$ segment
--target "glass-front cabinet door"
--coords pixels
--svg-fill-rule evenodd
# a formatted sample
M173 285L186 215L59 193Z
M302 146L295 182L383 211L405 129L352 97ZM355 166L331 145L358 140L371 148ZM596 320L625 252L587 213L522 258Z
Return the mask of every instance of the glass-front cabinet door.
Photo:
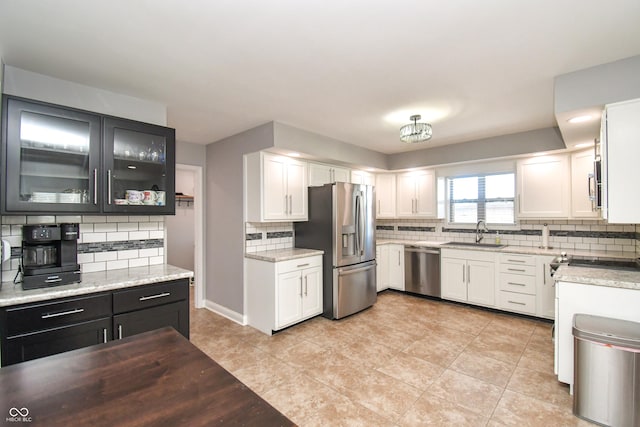
M104 204L104 212L125 213L175 214L175 130L170 128L122 119L112 118L104 118L104 153L106 197Z
M99 177L100 159L100 116L52 105L12 98L5 98L4 106L7 116L5 132L6 138L5 150L3 154L6 164L4 180L5 194L5 212L100 212L102 196Z

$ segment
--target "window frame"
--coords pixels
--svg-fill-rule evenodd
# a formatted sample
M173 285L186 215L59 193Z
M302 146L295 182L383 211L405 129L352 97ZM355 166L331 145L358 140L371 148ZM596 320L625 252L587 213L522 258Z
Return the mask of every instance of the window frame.
M493 172L480 172L471 174L447 176L445 180L445 188L446 222L448 226L461 228L466 227L475 226L476 223L462 222L453 222L451 219L452 209L455 203L476 203L477 221L483 220L487 224L504 227L514 227L518 225L518 219L516 210L517 188L516 175L515 171L495 171ZM486 198L486 177L495 175L512 175L514 193L513 197ZM513 202L513 222L503 223L486 222L486 206L488 202ZM458 179L471 178L474 177L478 178L478 197L474 199L452 199L452 181Z

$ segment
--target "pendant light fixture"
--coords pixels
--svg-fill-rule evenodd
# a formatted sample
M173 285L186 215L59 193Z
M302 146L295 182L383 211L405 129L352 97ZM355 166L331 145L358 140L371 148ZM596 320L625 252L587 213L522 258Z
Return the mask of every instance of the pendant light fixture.
M426 141L432 138L432 126L427 123L417 122L421 119L421 115L413 115L409 118L414 122L409 124L405 125L400 128L400 140L407 143L417 143Z

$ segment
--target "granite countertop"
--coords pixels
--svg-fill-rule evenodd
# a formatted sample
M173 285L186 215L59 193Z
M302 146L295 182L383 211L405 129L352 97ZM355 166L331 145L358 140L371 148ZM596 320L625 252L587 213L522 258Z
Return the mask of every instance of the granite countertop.
M449 244L445 246L442 245L451 241L421 241L393 239L377 239L376 245L396 244L457 249L497 252L502 253L512 253L536 255L541 255L558 256L562 252L566 252L570 255L581 256L588 256L610 258L634 259L639 256L633 252L603 251L575 250L569 250L557 248L548 248L507 245L503 247L486 247L478 246L478 247L463 245L453 245Z
M578 283L585 284L629 289L640 290L640 272L634 271L624 271L604 268L582 267L565 265L561 265L554 275L554 280L557 281Z
M167 281L193 277L193 272L188 270L169 265L162 265L148 266L89 273L82 273L82 282L73 284L28 290L23 290L20 284L15 285L11 282L3 282L0 291L0 307L41 301L113 290Z
M324 251L315 249L293 248L288 248L286 249L282 249L262 251L250 253L245 253L245 257L258 260L270 262L277 262L301 258L318 255L323 255Z

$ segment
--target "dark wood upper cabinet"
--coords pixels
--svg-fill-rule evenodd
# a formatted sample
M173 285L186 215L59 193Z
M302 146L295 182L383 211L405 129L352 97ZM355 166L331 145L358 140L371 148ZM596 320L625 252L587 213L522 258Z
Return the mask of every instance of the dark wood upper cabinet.
M175 130L171 128L97 114L72 108L4 95L2 122L2 198L1 211L5 214L43 214L88 213L163 215L175 213Z

